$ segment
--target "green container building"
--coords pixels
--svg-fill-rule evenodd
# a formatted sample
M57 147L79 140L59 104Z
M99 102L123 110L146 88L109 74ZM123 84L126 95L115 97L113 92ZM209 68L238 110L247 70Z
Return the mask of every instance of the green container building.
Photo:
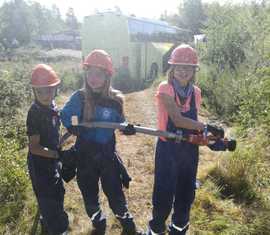
M167 62L169 52L177 45L187 37L187 31L169 25L165 21L152 20L124 15L118 12L103 12L84 17L81 34L82 38L82 52L84 57L94 49L102 49L107 51L112 57L114 68L116 72L113 78L113 86L122 90L131 90L144 88L145 84L150 82L157 78L165 69Z

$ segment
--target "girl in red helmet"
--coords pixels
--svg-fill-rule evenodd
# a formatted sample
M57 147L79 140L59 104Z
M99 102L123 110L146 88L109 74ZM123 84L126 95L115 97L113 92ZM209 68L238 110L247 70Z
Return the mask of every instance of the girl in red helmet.
M83 197L86 211L91 220L93 227L92 234L101 235L105 234L106 224L106 219L100 207L99 200L99 181L100 179L102 188L109 201L109 205L115 215L120 222L123 228L123 235L129 235L142 234L136 231L135 225L131 214L128 212L127 203L123 192L122 185L128 186L129 178L125 171L121 170L120 164L115 147L115 137L114 130L110 129L95 128L89 129L77 127L72 125L72 119L75 117L80 122L100 121L113 122L124 122L123 105L123 99L122 94L111 87L111 78L113 74L113 67L111 58L104 50L93 50L86 58L83 64L85 73L85 86L83 89L76 91L65 105L61 112L61 118L62 122L69 132L77 136L77 138L75 146L78 152L77 167L77 182ZM124 134L133 134L128 131Z
M35 100L28 111L27 120L27 134L29 138L29 149L27 161L29 172L34 192L36 196L41 217L40 219L43 231L53 235L67 234L68 222L68 217L63 206L65 192L61 176L58 152L60 119L58 115L57 107L54 102L54 98L56 94L56 89L60 82L60 80L56 74L50 66L43 64L39 64L33 69L31 83L35 97Z
M166 234L166 227L165 223L173 207L173 211L169 231L169 235L184 235L188 229L189 225L189 217L191 206L195 196L196 177L198 162L198 146L185 142L176 143L163 138L159 138L156 145L155 162L155 173L153 195L152 199L153 203L152 218L149 223L148 235ZM194 85L195 74L199 66L196 51L188 45L182 44L174 49L169 60L170 67L168 75L168 80L161 83L158 88L156 96L158 109L158 125L159 129L177 133L181 132L184 136L197 131L204 131L208 127L213 134L217 134L224 135L224 130L206 125L198 121L198 113L201 103L201 92L199 88Z

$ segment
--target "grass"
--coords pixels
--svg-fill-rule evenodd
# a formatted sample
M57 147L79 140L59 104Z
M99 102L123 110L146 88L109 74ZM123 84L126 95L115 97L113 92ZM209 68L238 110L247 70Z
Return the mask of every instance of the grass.
M261 141L260 133L256 133L253 139L243 140L238 146L237 151L232 154L226 154L222 156L216 164L207 170L202 177L203 187L197 192L197 196L192 211L192 220L194 221L193 234L261 234L265 235L269 234L270 204L269 195L270 185L269 181L270 175L268 170L269 166L269 159L267 158L264 145L268 141Z
M203 185L197 191L197 195L191 213L191 225L190 234L207 234L265 235L269 234L270 222L270 204L269 137L263 130L252 130L242 138L235 154L210 152L208 148L202 148L198 176ZM132 178L130 189L125 191L130 209L139 228L145 229L151 216L151 202L153 183L155 138L139 134L127 137L119 134L117 138L118 142L117 147L120 154L125 163ZM14 201L2 207L0 217L5 219L0 225L0 234L28 234L31 229L36 211L36 203L29 180L23 194L23 203L15 206ZM156 114L154 93L157 86L166 77L161 77L153 83L153 88L126 95L125 109L128 122L139 123L143 126L156 127ZM84 209L82 197L75 180L66 185L65 207L69 215L71 235L81 235L88 234L91 226ZM108 206L106 197L101 193L101 201L102 207L108 218L108 235L120 234L120 226ZM17 156L25 162L26 156L26 150L15 151ZM60 107L69 96L62 94L56 99ZM204 110L202 118L207 122L210 114ZM67 84L72 85L73 76L69 74ZM61 72L66 73L59 63L55 68ZM5 165L3 164L1 169L5 169ZM69 72L70 65L66 68ZM73 143L70 139L69 145ZM16 216L8 216L12 214Z
M267 205L267 200L262 200L263 194L265 194L269 185L267 179L269 179L265 171L266 164L262 155L264 152L262 146L256 142L259 140L252 140L252 143L243 143L234 154L225 154L213 153L203 147L200 166L202 170L199 175L202 182L202 187L197 191L197 195L191 213L191 227L190 234L235 234L239 235L258 234L267 234L269 222L269 211ZM129 208L134 217L138 227L145 229L148 221L151 217L151 198L153 182L153 176L154 166L153 162L155 138L137 134L139 135L129 137L118 135L118 149L133 179L129 190L126 190L126 194L129 204ZM127 95L125 108L128 120L135 121L146 126L155 126L154 89L147 89L149 90L134 93ZM91 227L89 220L85 213L82 199L75 181L72 181L66 188L65 208L69 214L71 229L70 234L87 234ZM31 188L29 188L22 219L16 223L20 225L20 232L29 231L32 219L35 213L35 201L31 195ZM108 234L119 234L121 230L120 226L108 206L106 197L101 193L101 201L102 207L108 218ZM254 179L259 179L260 183L254 184ZM140 97L148 98L143 100ZM257 176L252 174L257 172ZM256 145L256 149L252 148Z

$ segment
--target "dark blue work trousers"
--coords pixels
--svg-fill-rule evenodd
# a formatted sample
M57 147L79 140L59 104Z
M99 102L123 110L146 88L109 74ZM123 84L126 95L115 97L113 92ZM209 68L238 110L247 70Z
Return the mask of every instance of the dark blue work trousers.
M28 157L28 165L29 173L31 180L34 192L36 196L41 216L42 216L42 223L51 235L57 235L62 233L66 231L68 227L68 216L64 210L63 206L65 190L63 186L63 182L61 177L60 170L59 161L29 154Z
M108 199L109 205L115 215L121 217L127 212L127 208L125 196L123 192L122 186L122 182L120 177L118 165L116 164L114 154L115 150L114 143L104 144L93 143L88 141L79 140L76 144L78 151L77 174L77 181L84 200L86 210L89 217L91 218L94 225L98 227L98 223L102 220L98 217L96 217L98 221L97 222L93 216L94 214L101 210L99 200L99 181L100 179L103 191Z
M172 221L169 234L174 235L184 235L188 227L191 206L195 198L196 178L198 163L198 146L183 141L179 143L171 141L163 141L159 139L156 146L155 161L155 172L153 196L153 206L152 219L149 223L150 228L154 233L163 234L166 230L165 223L173 207ZM184 116L197 121L197 111L195 103L195 96L193 91L189 112L181 113ZM176 133L181 131L183 135L187 135L193 133L191 130L176 128L174 124L170 118L168 118L167 131Z

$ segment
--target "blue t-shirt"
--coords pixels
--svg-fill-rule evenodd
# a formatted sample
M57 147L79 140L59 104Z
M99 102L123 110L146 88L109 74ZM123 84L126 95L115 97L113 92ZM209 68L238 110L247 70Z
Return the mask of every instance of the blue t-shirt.
M94 122L115 122L120 123L124 121L122 109L122 105L118 102L113 99L108 97L109 98L99 98L95 100L95 104L94 113L92 120ZM63 124L66 128L72 127L72 121L71 123L72 116L77 116L78 120L82 122L83 115L84 109L83 111L84 105L84 96L82 91L77 91L73 93L69 100L64 106L60 113L60 117ZM80 128L80 132L79 135L83 140L95 142L103 144L107 143L114 138L114 130L106 128Z

